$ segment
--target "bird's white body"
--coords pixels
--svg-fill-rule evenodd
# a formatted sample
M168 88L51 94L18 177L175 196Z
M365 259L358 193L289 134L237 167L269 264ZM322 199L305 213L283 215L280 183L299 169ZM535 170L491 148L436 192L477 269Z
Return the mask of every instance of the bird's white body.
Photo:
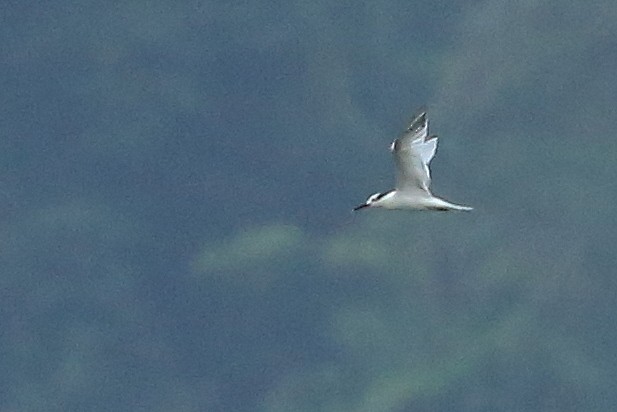
M473 209L470 207L457 205L432 195L420 193L410 195L404 192L393 190L378 200L372 203L371 207L379 207L392 210L415 210L438 211L446 211L451 210L468 211Z
M365 203L355 208L357 210L367 207L379 207L387 209L419 210L448 211L452 210L463 211L470 211L471 207L457 205L440 198L433 196L429 189L431 180L430 176L429 163L435 154L437 146L437 136L428 136L428 122L425 110L421 110L414 118L409 127L400 138L395 140L390 148L395 160L397 173L395 189L384 193L377 193L370 196Z

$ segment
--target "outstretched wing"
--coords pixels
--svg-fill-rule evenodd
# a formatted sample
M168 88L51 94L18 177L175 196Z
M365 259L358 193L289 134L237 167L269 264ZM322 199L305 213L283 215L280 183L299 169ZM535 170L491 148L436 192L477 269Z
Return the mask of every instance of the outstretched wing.
M415 191L420 190L430 193L429 189L430 185L430 176L429 163L435 154L437 146L437 136L428 136L428 121L425 110L421 110L414 118L409 127L400 138L395 140L391 146L391 150L394 156L396 167L396 189L402 191Z

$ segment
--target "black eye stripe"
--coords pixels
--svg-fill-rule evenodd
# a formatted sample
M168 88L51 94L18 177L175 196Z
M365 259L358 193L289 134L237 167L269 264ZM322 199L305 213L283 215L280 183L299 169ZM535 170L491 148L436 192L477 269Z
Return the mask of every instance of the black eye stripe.
M375 199L376 200L378 200L382 198L388 194L394 192L392 191L387 191L389 192L385 192L378 195Z

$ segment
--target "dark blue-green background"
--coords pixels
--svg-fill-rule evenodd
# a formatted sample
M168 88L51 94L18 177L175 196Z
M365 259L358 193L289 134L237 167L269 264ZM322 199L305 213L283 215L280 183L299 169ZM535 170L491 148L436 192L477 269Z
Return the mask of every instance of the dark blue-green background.
M316 1L25 1L4 1L0 16L0 411L346 411L369 412L460 411L606 411L617 405L616 179L617 175L617 4L613 1ZM441 214L369 211L354 215L349 211L372 193L391 188L393 172L388 146L419 106L430 108L432 130L442 138L433 166L433 191L455 202L475 206L474 213Z

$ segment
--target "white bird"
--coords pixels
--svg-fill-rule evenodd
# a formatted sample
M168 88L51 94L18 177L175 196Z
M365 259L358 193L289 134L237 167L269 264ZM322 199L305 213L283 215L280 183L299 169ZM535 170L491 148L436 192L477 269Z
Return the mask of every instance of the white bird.
M393 154L396 167L396 185L395 189L382 193L376 193L370 196L364 204L357 206L354 211L368 207L380 207L389 209L448 211L452 210L463 211L471 211L471 207L454 204L440 198L433 196L429 189L431 181L429 163L435 154L437 146L437 135L428 136L428 122L425 109L421 109L402 136L392 142L390 149Z

